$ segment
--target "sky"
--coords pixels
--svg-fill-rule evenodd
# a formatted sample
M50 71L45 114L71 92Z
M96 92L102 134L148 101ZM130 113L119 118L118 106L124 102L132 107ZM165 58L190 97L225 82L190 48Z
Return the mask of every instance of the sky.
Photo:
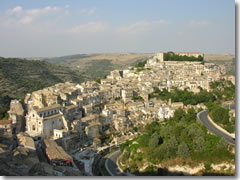
M0 56L5 57L48 57L69 55L73 54L96 53L127 53L131 52L142 53L151 53L165 51L182 51L210 53L228 53L235 54L235 0L87 0L43 0L39 1L29 0L0 0Z

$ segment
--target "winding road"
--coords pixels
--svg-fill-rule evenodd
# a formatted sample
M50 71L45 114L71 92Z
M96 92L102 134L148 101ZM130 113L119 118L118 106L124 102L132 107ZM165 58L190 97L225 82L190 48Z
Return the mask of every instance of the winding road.
M123 172L121 172L117 165L117 161L116 163L118 157L121 155L121 151L119 150L117 151L116 151L112 153L108 156L108 158L105 162L105 166L108 172L111 176L126 176L128 175Z
M224 138L229 142L233 144L235 144L235 138L234 138L225 132L221 130L212 123L208 118L208 111L202 111L198 113L198 118L205 126L208 130L218 136L220 136ZM127 176L129 175L125 173L120 171L119 167L118 169L117 160L120 155L121 155L121 151L119 150L110 154L105 162L105 166L108 172L111 176ZM235 104L233 104L224 106L226 108L236 109L235 108Z
M235 138L232 137L228 134L223 131L222 131L218 128L209 120L208 115L208 111L201 111L198 115L198 119L203 123L208 130L218 136L220 136L224 138L229 142L233 144L235 144ZM233 104L224 106L225 108L229 108L230 107L231 109L235 109L235 105Z

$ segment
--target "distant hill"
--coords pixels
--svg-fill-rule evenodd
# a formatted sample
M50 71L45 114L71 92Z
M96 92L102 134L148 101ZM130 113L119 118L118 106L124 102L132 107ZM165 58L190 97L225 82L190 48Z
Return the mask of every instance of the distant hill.
M85 77L74 71L68 68L53 64L43 61L33 60L29 60L14 58L6 58L0 57L0 110L3 111L8 104L11 99L15 98L19 99L23 99L26 93L41 89L45 87L51 86L57 83L68 81L78 83L85 81ZM2 118L0 114L0 120Z
M68 67L73 70L80 72L78 73L83 73L89 80L93 80L100 77L101 78L110 73L110 71L114 70L115 69L119 69L134 65L141 61L143 61L154 55L155 54L143 53L122 53L124 54L116 53L105 53L101 54L82 54L66 56L52 58L48 58L42 59L42 60L59 65L63 66Z
M65 56L60 57L48 58L42 58L42 60L55 64L67 67L80 73L85 75L87 79L92 80L100 77L101 78L108 74L115 69L119 69L130 66L133 66L139 62L145 60L154 55L153 53L104 53L100 54L81 54ZM235 74L235 56L230 54L205 54L204 60L207 62L212 62L218 64L222 64L226 66L227 72L231 74Z
M209 62L214 63L218 65L224 65L226 68L227 73L233 75L235 75L235 65L236 63L235 56L231 54L205 54L205 57L204 58L206 62Z

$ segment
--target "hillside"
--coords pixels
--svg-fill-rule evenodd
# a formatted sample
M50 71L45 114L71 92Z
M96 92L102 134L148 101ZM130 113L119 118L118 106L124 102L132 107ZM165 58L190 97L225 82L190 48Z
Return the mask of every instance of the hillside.
M204 58L206 62L214 63L218 65L224 65L226 68L227 73L232 74L230 75L235 75L235 65L236 63L235 56L230 54L205 54L205 57Z
M83 76L78 74L78 73L71 70L69 68L63 67L43 61L19 59L15 58L4 58L0 57L0 107L1 113L6 112L6 107L8 111L10 99L16 98L18 99L22 99L26 93L30 92L50 86L60 82L69 81L79 83L84 81L85 79ZM0 120L4 117L0 116Z
M103 77L108 74L115 69L119 69L137 64L138 62L143 61L154 55L153 53L121 53L123 54L117 53L106 53L102 54L82 54L66 56L50 58L43 58L42 60L55 64L67 67L71 69L75 70L84 75L89 79L93 80L99 77ZM212 62L218 64L222 64L226 66L227 71L231 74L235 74L235 56L230 54L205 54L204 58L206 62Z
M119 69L130 66L134 65L139 62L148 59L149 57L154 55L155 54L141 53L126 53L122 54L118 53L108 53L104 54L83 54L67 56L42 59L45 61L70 68L86 75L88 79L95 79L98 77L103 77L108 74L113 70L115 69Z

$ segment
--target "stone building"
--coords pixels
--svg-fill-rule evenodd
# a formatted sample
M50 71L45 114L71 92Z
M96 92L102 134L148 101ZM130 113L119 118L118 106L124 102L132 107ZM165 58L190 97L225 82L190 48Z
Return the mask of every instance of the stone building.
M49 137L53 135L54 129L58 129L58 130L66 128L68 128L64 118L63 113L62 114L64 108L60 105L58 104L38 109L34 109L27 114L26 117L26 129L28 134L32 136L36 136L40 137L45 138Z
M0 120L0 136L11 136L12 134L12 121L10 120Z
M13 131L14 135L16 133L18 133L24 130L25 122L24 114L24 110L21 103L17 100L12 100L10 104L10 110L8 112L9 116L8 120L11 120L12 121Z

